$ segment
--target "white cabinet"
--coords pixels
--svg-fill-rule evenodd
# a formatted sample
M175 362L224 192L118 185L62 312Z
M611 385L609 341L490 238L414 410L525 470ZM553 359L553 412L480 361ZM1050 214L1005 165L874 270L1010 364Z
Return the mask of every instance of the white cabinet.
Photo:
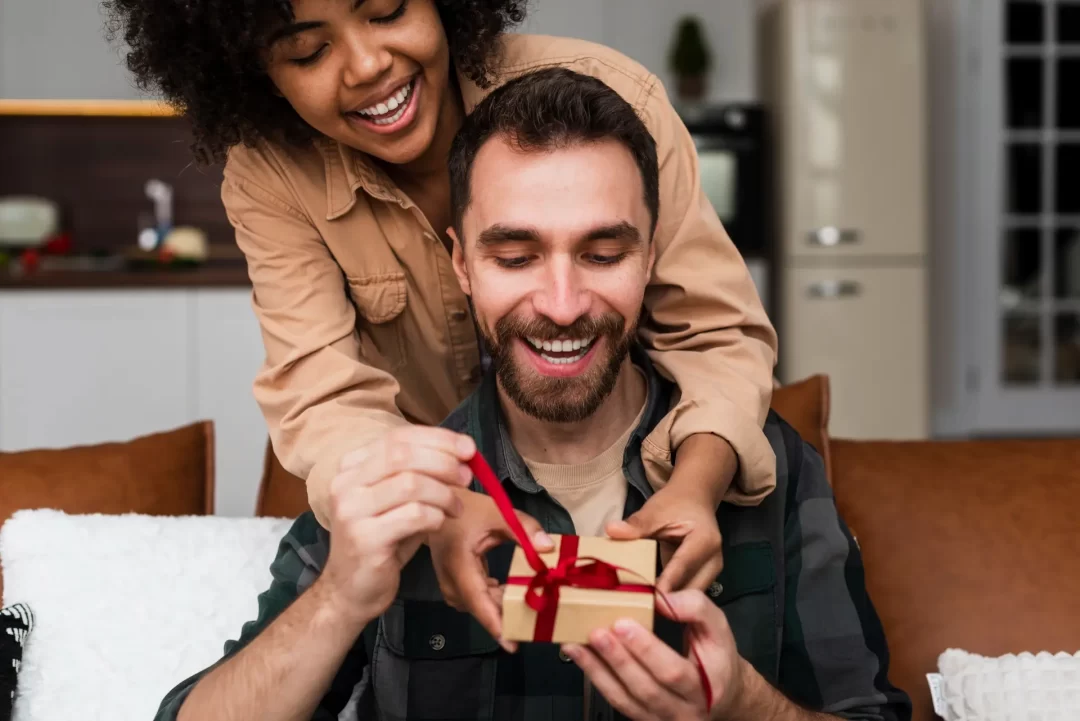
M252 514L268 431L252 395L252 381L264 354L248 289L171 289L167 290L24 290L0 292L0 450L9 451L43 447L62 447L124 440L206 419L215 422L216 442L217 513L228 515Z

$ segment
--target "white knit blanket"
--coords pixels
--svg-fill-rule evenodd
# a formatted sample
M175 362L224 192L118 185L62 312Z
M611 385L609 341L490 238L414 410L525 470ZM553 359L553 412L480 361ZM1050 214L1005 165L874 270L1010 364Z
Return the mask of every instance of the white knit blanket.
M0 530L0 559L3 565L4 605L20 602L30 606L37 622L26 647L15 706L14 721L150 721L166 693L176 684L220 659L226 639L236 639L243 623L256 617L258 595L270 585L269 566L291 520L251 518L70 515L52 510L18 511Z

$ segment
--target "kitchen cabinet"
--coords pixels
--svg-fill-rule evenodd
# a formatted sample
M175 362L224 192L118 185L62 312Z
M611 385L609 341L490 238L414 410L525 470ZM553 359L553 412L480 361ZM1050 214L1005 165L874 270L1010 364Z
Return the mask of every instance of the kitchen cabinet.
M250 307L250 290L245 288L112 289L11 290L0 292L0 450L9 451L46 447L61 447L124 440L205 419L214 420L216 440L217 513L228 515L252 514L268 434L250 387L263 356L257 323Z

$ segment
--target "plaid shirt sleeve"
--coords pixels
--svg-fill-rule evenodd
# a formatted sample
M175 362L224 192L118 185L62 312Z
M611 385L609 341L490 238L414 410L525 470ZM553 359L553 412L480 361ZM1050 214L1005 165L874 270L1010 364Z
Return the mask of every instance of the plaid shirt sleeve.
M243 625L239 638L225 642L223 658L212 666L185 680L170 691L163 700L155 717L155 721L175 721L183 702L200 679L238 653L260 633L306 589L321 572L321 564L328 551L327 537L312 514L308 512L300 516L280 542L276 556L270 567L272 578L271 586L259 595L257 617ZM350 699L355 682L361 677L356 669L363 669L367 662L363 644L359 642L351 649L330 688L312 717L312 721L336 721L340 712Z
M889 656L883 628L865 588L862 558L857 544L838 513L820 456L809 446L794 438L803 452L793 454L785 525L786 589L783 649L781 656L779 685L792 700L800 705L842 718L882 721L907 721L912 717L909 697L887 680Z

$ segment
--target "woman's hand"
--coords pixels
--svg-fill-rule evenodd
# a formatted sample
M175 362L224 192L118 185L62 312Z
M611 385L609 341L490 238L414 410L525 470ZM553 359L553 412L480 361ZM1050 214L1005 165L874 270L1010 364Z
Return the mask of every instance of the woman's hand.
M493 500L487 495L467 490L458 490L457 495L462 502L463 512L456 518L447 520L438 531L429 536L428 541L435 570L445 601L453 608L471 613L486 630L510 653L516 649L516 643L501 641L501 589L495 579L490 577L486 561L486 553L507 540L516 540L512 532L499 512ZM539 552L552 550L553 543L536 520L521 512L517 512L518 517Z
M436 531L449 519L461 515L464 505L454 492L469 483L471 475L462 471L461 457L470 457L474 449L471 439L442 429L411 426L394 430L344 459L341 472L331 481L329 521L333 540L326 567L320 578L320 585L333 590L331 596L356 613L372 619L385 611L396 595L402 567L410 560L429 533Z
M737 467L737 458L731 446L720 437L709 434L698 434L690 437L680 446L671 479L665 487L653 494L641 509L624 521L609 523L605 532L613 539L654 538L661 542L663 569L657 585L663 591L689 589L706 590L723 568L722 537L716 518L716 512L734 477Z
M698 721L729 718L737 700L749 690L755 672L738 654L733 636L724 613L699 591L684 591L669 595L670 607L658 599L657 609L666 616L687 624L687 639L696 652L709 681L713 696L712 708L708 707L699 669L694 659L680 655L651 632L633 621L617 621L613 628L593 631L589 646L567 645L562 648L582 669L595 687L620 713L636 721Z

